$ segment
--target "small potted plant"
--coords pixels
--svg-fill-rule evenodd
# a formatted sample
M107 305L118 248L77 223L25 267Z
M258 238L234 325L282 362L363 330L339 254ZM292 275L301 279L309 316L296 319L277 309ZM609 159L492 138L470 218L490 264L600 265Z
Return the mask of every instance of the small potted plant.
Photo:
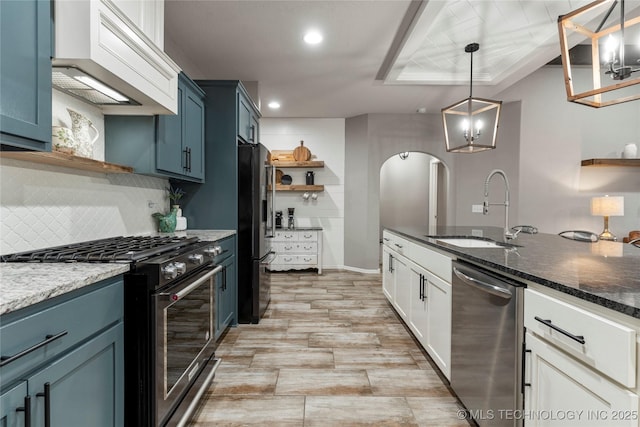
M178 203L180 199L184 196L185 192L181 188L170 186L165 188L168 197L170 201L170 208L168 214L158 213L154 213L152 216L158 220L158 227L160 232L173 232L176 230L177 218L182 216L182 212Z
M181 188L170 186L166 188L168 198L170 199L170 204L171 210L177 209L178 213L178 216L182 216L179 204L179 200L184 196L185 192Z

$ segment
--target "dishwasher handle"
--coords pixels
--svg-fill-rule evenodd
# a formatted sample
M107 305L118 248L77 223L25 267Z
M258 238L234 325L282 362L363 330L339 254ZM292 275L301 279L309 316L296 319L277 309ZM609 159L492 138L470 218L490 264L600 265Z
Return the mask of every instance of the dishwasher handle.
M464 273L459 269L457 267L453 267L453 271L456 276L464 283L468 285L476 288L480 290L505 299L510 299L512 296L512 292L509 290L495 284L487 282L479 278Z

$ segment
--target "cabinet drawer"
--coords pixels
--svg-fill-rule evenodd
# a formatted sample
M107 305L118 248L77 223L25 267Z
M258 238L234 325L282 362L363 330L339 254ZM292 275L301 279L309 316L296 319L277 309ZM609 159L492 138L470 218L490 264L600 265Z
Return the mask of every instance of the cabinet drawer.
M410 259L441 278L450 283L452 280L452 259L445 255L412 242L407 242L405 251L405 255Z
M406 248L409 242L405 239L398 236L385 230L383 233L383 244L387 246L394 251L401 254L405 254Z
M581 361L608 376L614 380L628 387L635 387L636 377L636 354L635 350L636 332L625 326L583 309L531 289L526 289L524 303L524 325L528 331L534 333L552 343ZM583 336L584 344L569 337L550 326L546 325L541 321L548 321L554 326L576 336Z
M299 252L299 244L296 242L282 242L280 243L276 243L274 246L276 253L282 254L295 253Z
M304 265L308 264L317 265L317 255L293 255L283 254L281 255L277 255L272 263L281 265L283 264L290 265Z
M8 382L49 360L54 356L63 352L80 342L92 336L101 330L123 318L123 291L122 278L105 280L102 285L91 285L84 289L93 289L81 295L52 306L50 301L35 305L24 309L24 317L20 317L20 312L11 313L17 315L7 320L3 319L0 334L2 338L2 356L12 356L41 343L49 337L67 333L0 368L4 382Z
M275 234L274 240L277 242L284 242L297 241L298 233L294 231L276 231Z
M310 231L304 230L298 232L298 240L302 242L307 242L312 241L317 242L318 238L317 235L317 231Z
M310 253L311 254L316 254L317 252L317 242L301 242L297 245L298 249L298 252L302 254Z

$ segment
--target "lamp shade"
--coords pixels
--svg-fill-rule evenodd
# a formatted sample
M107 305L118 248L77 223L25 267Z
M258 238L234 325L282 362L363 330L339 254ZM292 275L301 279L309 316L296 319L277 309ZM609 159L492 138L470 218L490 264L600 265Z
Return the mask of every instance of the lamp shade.
M593 197L591 200L591 214L595 216L624 216L624 197L613 197L605 196L603 197Z

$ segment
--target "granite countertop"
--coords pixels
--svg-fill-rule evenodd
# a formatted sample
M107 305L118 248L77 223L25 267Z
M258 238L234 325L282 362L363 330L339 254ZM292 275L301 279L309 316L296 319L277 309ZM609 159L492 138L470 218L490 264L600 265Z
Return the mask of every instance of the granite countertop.
M100 281L129 271L129 263L0 263L0 280L2 284L2 291L0 295L0 315L8 313L66 293Z
M129 263L0 263L0 279L2 286L2 291L0 295L0 315L8 313L40 302L129 271ZM178 236L195 236L204 241L216 241L236 234L235 230L188 230L171 234Z
M236 230L186 230L186 232L176 232L176 236L180 233L186 233L186 235L190 237L194 236L198 237L201 241L211 241L211 242L223 239L236 234Z
M440 227L435 232L429 233L423 230L406 228L398 228L389 230L419 242L453 254L459 259L466 260L495 269L526 280L543 285L631 316L640 318L640 248L625 243L602 241L594 243L569 240L556 235L540 233L532 235L521 233L513 240L505 241L503 234L503 229L498 227ZM506 242L517 246L508 249L500 248L465 248L437 242L436 236L440 238L451 236L468 236L488 238L500 242Z

